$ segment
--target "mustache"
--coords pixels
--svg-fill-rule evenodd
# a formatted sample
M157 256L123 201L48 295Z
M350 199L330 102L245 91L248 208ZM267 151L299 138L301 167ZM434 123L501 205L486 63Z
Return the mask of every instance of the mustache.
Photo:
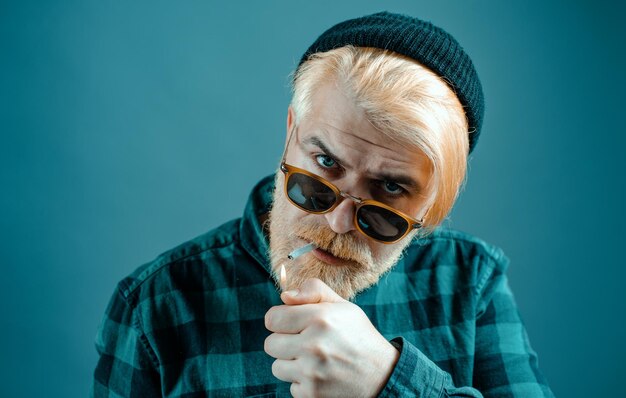
M310 224L300 223L293 231L294 235L300 239L314 243L321 249L328 252L337 257L358 264L356 265L365 266L371 264L372 258L371 252L367 244L348 233L344 234L340 234L336 233L326 226L315 224Z

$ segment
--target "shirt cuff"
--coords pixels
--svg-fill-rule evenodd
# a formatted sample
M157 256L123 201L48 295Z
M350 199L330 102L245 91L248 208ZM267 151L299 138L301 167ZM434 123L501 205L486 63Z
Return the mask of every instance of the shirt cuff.
M399 337L391 340L391 344L400 351L400 356L392 373L387 383L379 395L379 397L405 397L438 398L442 396L446 375L446 373L427 357L418 349L403 338Z

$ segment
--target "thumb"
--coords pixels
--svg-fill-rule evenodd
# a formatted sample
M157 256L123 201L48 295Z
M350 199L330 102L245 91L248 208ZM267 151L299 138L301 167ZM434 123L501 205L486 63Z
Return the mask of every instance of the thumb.
M314 278L310 278L303 283L299 289L292 290L281 293L281 298L284 303L290 305L307 304L311 304L325 302L344 302L346 301L320 279Z

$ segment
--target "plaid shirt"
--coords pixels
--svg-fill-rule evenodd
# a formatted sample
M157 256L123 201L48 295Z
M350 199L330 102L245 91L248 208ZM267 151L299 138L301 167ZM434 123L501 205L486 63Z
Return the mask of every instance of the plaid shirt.
M264 340L270 333L264 326L264 315L271 306L282 304L276 287L269 274L268 243L257 217L269 210L274 186L272 178L268 176L254 188L242 218L231 221L162 255L139 268L117 286L96 337L96 347L99 354L91 395L95 397L122 397L289 396L289 384L280 381L271 374L272 358L264 352ZM537 357L531 348L504 273L508 262L501 250L463 233L441 228L428 237L412 243L396 266L375 285L358 295L354 302L363 309L375 327L400 350L401 355L381 396L460 397L532 397L553 396L537 366Z

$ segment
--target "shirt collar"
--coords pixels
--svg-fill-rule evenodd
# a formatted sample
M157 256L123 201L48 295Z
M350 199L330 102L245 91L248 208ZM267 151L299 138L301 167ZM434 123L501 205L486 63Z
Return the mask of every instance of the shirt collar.
M274 175L270 175L259 181L253 189L248 199L240 226L240 236L242 245L247 252L271 274L271 264L269 256L269 244L268 239L258 218L267 213L271 208L275 186L274 183Z

